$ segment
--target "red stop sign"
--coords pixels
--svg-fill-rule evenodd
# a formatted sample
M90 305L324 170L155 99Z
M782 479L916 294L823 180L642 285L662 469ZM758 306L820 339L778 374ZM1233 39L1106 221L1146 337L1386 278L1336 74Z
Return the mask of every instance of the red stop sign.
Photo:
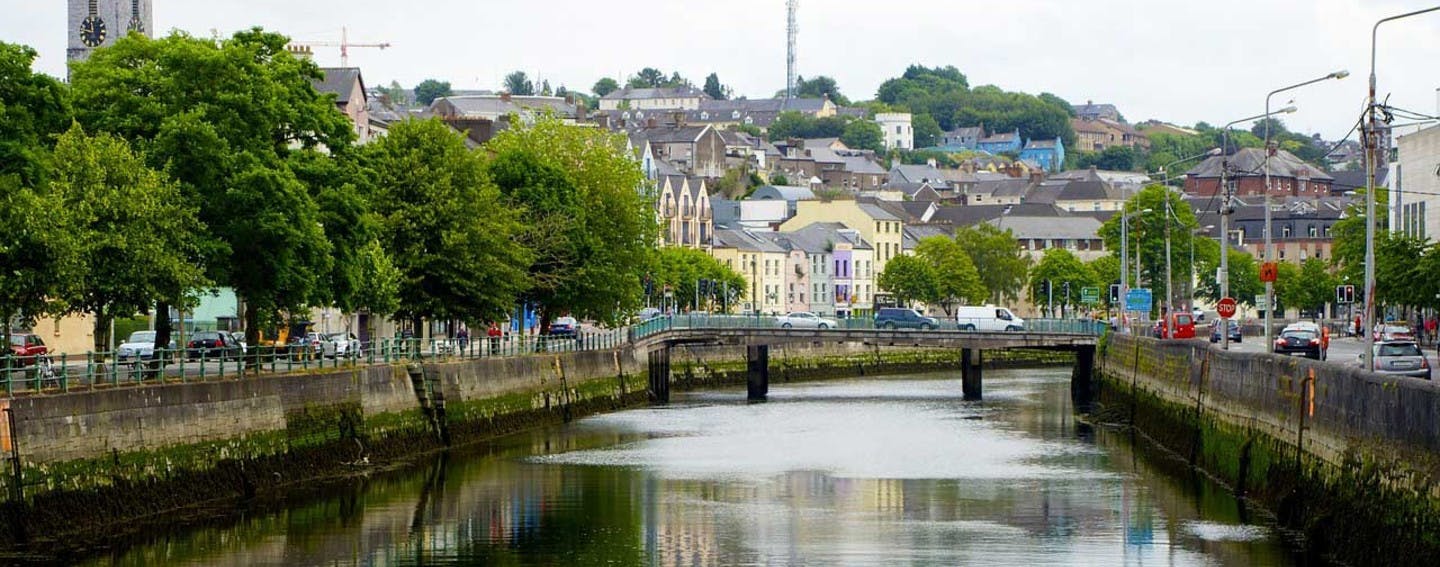
M1217 314L1222 318L1230 318L1235 315L1237 306L1235 299L1229 297L1225 297L1218 302L1216 308Z

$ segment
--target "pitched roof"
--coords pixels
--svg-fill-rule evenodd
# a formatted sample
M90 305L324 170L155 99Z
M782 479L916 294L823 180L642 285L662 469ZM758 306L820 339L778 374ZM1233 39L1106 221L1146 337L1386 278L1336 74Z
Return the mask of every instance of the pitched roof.
M978 141L981 143L1001 143L1015 141L1019 139L1018 131L1013 131L1011 132L995 133Z
M614 91L602 97L602 100L636 100L670 98L692 98L699 97L703 99L711 98L702 91L691 86L648 88L633 88L628 86Z
M641 139L649 140L652 144L661 143L682 143L693 142L699 139L703 132L711 127L707 125L688 125L684 126L659 126L634 130L631 134Z
M898 221L902 219L899 216L872 202L856 202L859 209L875 220Z
M721 228L717 227L713 235L714 247L728 247L746 251L763 252L786 252L786 250L768 239L761 236L757 233L743 228Z
M560 97L489 95L476 95L474 96L453 96L436 99L431 108L442 101L448 102L462 116L495 116L537 110L548 110L562 116L572 117L576 116L578 109L576 105Z
M1201 178L1219 178L1222 165L1228 161L1231 177L1252 176L1264 176L1264 151L1259 148L1243 148L1228 156L1211 156L1185 173L1186 175ZM1333 181L1334 178L1319 168L1307 163L1285 150L1279 150L1269 159L1269 172L1272 177L1307 178L1312 180Z
M311 81L317 92L337 95L336 104L344 104L348 103L353 92L354 83L359 82L361 87L362 97L365 90L360 68L346 67L344 68L322 68L323 78L317 81Z
M751 200L783 200L788 201L811 200L815 200L816 196L812 190L808 187L800 186L783 186L767 185L759 188L748 198Z
M1092 217L1079 215L1063 217L1043 217L1017 216L1013 214L985 221L1002 229L1012 231L1018 239L1075 239L1082 240L1099 239L1098 232L1101 226L1100 221Z

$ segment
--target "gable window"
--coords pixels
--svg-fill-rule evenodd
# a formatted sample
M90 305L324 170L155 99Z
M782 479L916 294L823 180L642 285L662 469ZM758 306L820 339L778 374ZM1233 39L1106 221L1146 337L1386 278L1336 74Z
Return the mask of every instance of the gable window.
M1313 238L1317 237L1318 230L1316 226L1312 224L1308 226L1307 231L1308 237Z
M731 114L732 119L739 119L740 117L740 111L736 110L733 110Z

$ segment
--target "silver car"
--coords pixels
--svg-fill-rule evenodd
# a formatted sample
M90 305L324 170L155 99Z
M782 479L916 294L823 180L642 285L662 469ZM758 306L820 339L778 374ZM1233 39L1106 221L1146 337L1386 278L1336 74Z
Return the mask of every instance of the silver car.
M791 312L776 319L777 325L783 328L803 328L826 329L837 328L839 325L835 319L821 317L809 312Z
M1374 345L1374 366L1372 370L1377 374L1398 375L1418 378L1431 379L1431 369L1428 361L1418 345L1412 341L1389 341ZM1363 366L1363 357L1361 362Z
M326 336L322 343L323 355L327 358L357 358L363 356L363 350L360 341L351 333L333 333Z

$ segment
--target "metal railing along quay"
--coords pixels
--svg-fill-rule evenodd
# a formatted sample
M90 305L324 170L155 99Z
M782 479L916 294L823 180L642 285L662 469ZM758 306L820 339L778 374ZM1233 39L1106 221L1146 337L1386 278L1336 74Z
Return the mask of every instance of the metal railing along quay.
M242 352L238 350L160 349L140 357L129 353L92 352L81 355L57 354L23 358L0 358L0 394L6 397L38 393L59 393L135 385L226 380L262 374L279 374L415 361L453 361L493 357L525 356L545 353L608 350L667 331L681 329L773 329L785 327L781 317L703 314L679 314L656 317L630 326L613 329L582 330L574 336L542 336L509 333L500 337L444 338L392 338L367 342L351 341L344 346L289 345L249 347ZM1008 332L1099 335L1109 327L1103 322L1085 319L1027 319L1022 327ZM878 330L873 319L836 319L821 330ZM984 330L995 322L943 320L937 330L968 332L969 327Z

